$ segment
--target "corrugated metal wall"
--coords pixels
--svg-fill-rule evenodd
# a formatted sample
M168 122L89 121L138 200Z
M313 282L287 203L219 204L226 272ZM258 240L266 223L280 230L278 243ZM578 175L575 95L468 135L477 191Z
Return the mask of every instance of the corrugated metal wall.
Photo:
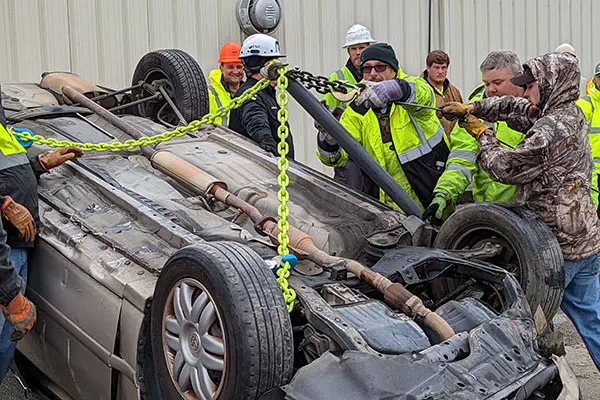
M588 78L593 74L593 68L600 59L600 47L593 47L593 19L600 11L600 2L589 0L440 0L440 46L451 55L450 76L453 82L465 92L474 88L480 76L479 65L490 50L510 49L516 52L523 62L538 55L553 51L561 43L568 42L573 45L579 58L582 75Z
M198 60L206 74L215 66L221 44L229 40L241 41L243 37L235 19L235 0L0 0L1 23L0 58L0 81L15 80L39 81L40 72L50 70L71 70L99 84L115 88L128 85L137 61L146 52L160 48L180 48L186 50ZM479 82L478 65L490 49L513 48L523 60L551 50L564 41L572 42L579 54L585 76L590 76L594 63L600 59L600 50L592 47L592 16L600 12L600 1L585 0L433 0L432 49L442 48L451 55L450 78L465 94ZM320 74L328 74L344 64L347 56L341 48L345 31L351 24L360 23L368 26L377 40L390 42L396 50L403 69L410 74L419 74L424 68L428 42L428 18L429 0L281 0L284 10L283 25L275 35L281 42L289 63ZM292 101L291 110L291 124L298 150L298 159L322 170L314 154L315 135L311 120Z

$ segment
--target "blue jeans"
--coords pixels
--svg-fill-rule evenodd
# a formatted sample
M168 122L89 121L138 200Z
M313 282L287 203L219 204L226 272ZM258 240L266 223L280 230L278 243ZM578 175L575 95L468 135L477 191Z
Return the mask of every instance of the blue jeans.
M600 372L600 283L598 275L600 271L600 255L599 253L582 260L566 260L564 264L565 276L565 290L561 308L573 323L587 348L588 352Z
M1 312L0 314L0 383L4 379L13 360L16 347L16 343L11 341L11 336L14 331L12 325L6 322ZM9 258L14 264L17 273L24 281L22 291L23 295L25 293L28 269L28 253L26 249L11 249L9 256Z

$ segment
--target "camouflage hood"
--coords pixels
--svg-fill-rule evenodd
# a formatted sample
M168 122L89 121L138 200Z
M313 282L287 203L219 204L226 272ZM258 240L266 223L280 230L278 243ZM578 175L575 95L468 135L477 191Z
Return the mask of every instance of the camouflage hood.
M569 54L549 53L529 60L524 66L525 69L529 69L538 83L540 91L540 104L541 116L546 115L554 109L561 108L577 100L579 96L580 70L576 58Z

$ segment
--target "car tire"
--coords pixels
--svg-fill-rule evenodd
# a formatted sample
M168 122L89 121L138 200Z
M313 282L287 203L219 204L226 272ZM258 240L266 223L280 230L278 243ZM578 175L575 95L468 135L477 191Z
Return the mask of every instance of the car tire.
M434 243L434 247L446 249L461 249L477 247L487 241L502 245L504 249L501 254L488 261L508 270L516 275L525 293L533 314L540 306L549 322L558 310L562 300L564 284L563 256L558 241L547 225L532 213L524 209L495 203L478 203L461 207L441 226Z
M209 112L209 103L206 79L198 63L192 56L182 50L172 49L167 49L149 52L140 59L133 74L132 85L136 85L140 82L151 84L159 79L168 81L167 92L187 122L198 120ZM160 122L158 113L165 102L165 100L144 102L133 109L134 114ZM141 88L137 88L132 91L134 101L135 100L150 96L149 92ZM172 120L167 122L177 125L178 121L176 115L172 113Z
M204 347L204 337L194 342L186 332L188 325L182 323L177 337L184 365L179 374L174 371L178 355L172 351L175 346L167 339L167 335L173 336L167 326L167 320L172 319L170 302L188 290L182 285L196 286L194 292L197 297L188 303L183 315L189 315L191 321L198 320L193 311L203 293L197 286L195 281L201 285L216 310L215 321L211 329L220 323L219 328L207 334L221 335L224 343L223 362L225 367L219 379L209 365L206 374L212 381L216 388L212 397L205 398L251 400L259 398L263 393L287 383L293 373L293 336L291 322L281 291L272 272L254 251L243 245L231 242L215 242L198 244L181 249L168 260L158 280L153 300L150 327L151 344L154 357L154 369L163 400L183 398L179 383L175 384L176 379L181 377L190 357L193 365L196 359L188 354L198 342L207 354L214 350ZM195 394L203 392L192 384L191 389L184 383L184 389L192 390L185 398L203 398ZM199 318L196 332L203 332L202 321L210 305L206 305ZM198 372L203 369L198 363Z

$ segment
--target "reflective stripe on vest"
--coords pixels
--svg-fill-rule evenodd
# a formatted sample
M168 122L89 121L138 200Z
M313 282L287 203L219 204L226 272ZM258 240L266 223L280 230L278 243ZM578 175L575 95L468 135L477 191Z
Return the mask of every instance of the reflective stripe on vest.
M27 157L26 153L15 153L17 154L5 155L0 154L0 170L4 170L13 167L22 165L29 164L29 161Z
M465 176L470 184L472 181L472 175L471 171L467 168L459 165L454 164L450 164L450 165L446 167L446 170L455 170L459 172L464 176Z
M590 127L589 129L589 133L592 134L596 134L600 133L600 128L596 127Z
M409 115L412 123L421 141L421 145L402 154L398 154L398 158L401 164L405 164L433 151L433 148L439 144L443 140L445 133L443 128L440 123L438 127L438 131L431 138L427 139L422 129L410 114Z
M342 70L340 69L341 70L337 70L336 73L339 81L340 80L345 80L345 75L344 75Z
M449 160L453 158L459 158L468 161L472 163L476 163L477 157L477 153L472 151L464 150L454 150L449 154L448 159Z
M594 158L593 161L595 163L600 163L600 158Z
M590 96L587 95L582 97L581 98L589 102L592 108L592 113L594 113L594 104Z
M212 85L209 85L209 89L215 98L217 105L218 108L222 108L224 106L223 105L216 91ZM227 114L222 117L222 125L226 127L228 126Z

